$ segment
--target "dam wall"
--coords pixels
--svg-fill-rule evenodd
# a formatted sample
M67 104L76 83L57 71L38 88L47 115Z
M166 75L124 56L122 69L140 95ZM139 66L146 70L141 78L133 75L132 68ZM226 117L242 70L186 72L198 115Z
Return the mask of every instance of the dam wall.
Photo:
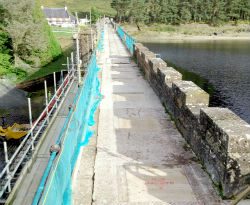
M134 39L119 26L116 23L112 22L114 29L116 29L121 39L132 54L141 70L144 74L146 79L159 97L166 110L172 117L177 127L193 151L199 159L202 165L210 176L214 183L225 198L231 198L248 187L250 184L250 125L230 110L226 108L214 107L209 107L209 94L192 82L182 80L182 74L173 68L168 66L166 62L160 58L141 43L136 43ZM128 45L128 39L132 39L133 47L132 52L130 42Z
M146 79L159 97L166 109L171 115L177 127L203 165L213 181L222 191L224 197L229 198L243 190L250 184L250 125L244 121L238 116L230 110L226 108L213 107L209 107L209 94L192 82L182 80L182 74L177 71L173 68L168 66L166 62L160 58L157 58L155 53L152 52L141 43L134 43L134 56Z

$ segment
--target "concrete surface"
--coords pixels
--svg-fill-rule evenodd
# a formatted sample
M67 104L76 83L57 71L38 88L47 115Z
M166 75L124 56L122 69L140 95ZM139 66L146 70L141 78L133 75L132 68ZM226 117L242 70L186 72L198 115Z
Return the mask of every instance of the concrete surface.
M92 128L93 132L94 130L94 134L90 139L88 145L81 148L75 168L73 173L72 180L72 194L73 204L76 205L88 205L92 204L93 185L94 173L94 167L95 163L96 151L97 132L98 122L99 113L98 110L95 116L95 121L97 122Z
M143 204L147 205L152 204L158 205L171 204L186 205L184 204L214 205L227 203L221 201L214 189L208 176L202 169L200 165L196 162L196 158L187 146L185 141L177 130L174 124L166 113L158 98L144 79L139 69L131 59L129 54L118 37L110 27L105 34L105 51L102 56L104 64L103 63L102 84L101 88L104 98L100 105L100 109L97 144L97 153L95 165L93 205L139 205Z

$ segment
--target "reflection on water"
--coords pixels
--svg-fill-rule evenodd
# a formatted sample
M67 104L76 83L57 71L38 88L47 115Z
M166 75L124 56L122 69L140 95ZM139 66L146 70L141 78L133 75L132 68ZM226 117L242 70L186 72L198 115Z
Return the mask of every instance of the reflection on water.
M161 57L167 61L169 65L174 67L182 73L185 80L191 80L208 92L210 95L210 106L214 106L227 107L236 113L249 123L250 123L250 41L187 41L183 42L177 42L160 44L152 43L144 43L148 48L156 53L161 54Z

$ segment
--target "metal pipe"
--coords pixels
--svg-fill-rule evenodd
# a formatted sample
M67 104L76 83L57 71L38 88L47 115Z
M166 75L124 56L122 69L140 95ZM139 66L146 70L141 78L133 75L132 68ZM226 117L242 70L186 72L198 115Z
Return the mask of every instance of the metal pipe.
M34 150L34 143L33 136L34 138L33 134L33 130L32 127L33 129L32 115L32 113L31 100L32 99L28 98L28 104L29 118L30 125L31 135L32 141L31 142L32 146L32 150Z
M64 86L64 82L63 71L61 69L61 77L62 87L62 91L64 95L64 90L65 90Z
M69 58L70 57L67 57L67 66L68 74L70 71Z
M7 142L5 141L3 142L4 148L5 160L6 164L8 164L9 160L8 157ZM8 177L11 177L9 167L9 165L7 165L7 170L8 179L11 179ZM11 185L9 181L8 186L8 192L11 192Z
M56 109L57 107L57 102L58 104L57 100L58 102L57 96L57 92L56 79L56 74L57 73L53 72L54 86L54 94L56 102L55 105L56 103Z
M248 187L246 188L241 192L237 195L236 196L234 200L232 201L230 205L234 205L238 204L241 200L249 195L250 191L250 186L246 186Z
M89 35L87 35L87 64L89 60Z
M90 24L91 38L91 44L92 52L94 47L93 44L93 37L92 34L93 36L92 32L93 34L92 29L92 17L91 8L90 11Z
M80 56L79 52L80 48L79 50L79 36L77 35L76 41L77 51L76 56L77 54L77 64L76 62L77 66L78 78L78 82L80 85L81 79L80 64L79 65L80 58L79 54Z
M47 116L47 121L49 124L49 113L48 100L47 86L47 84L46 80L44 81L45 95L46 109L46 114L47 112L46 118Z
M74 69L74 55L72 51L71 53L71 65L73 71Z

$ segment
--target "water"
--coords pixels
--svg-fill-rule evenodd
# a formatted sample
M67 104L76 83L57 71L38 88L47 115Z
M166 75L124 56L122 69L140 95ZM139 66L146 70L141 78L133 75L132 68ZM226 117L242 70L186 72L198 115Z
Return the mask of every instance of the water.
M10 126L15 123L22 124L28 124L29 122L28 104L27 97L31 98L32 116L33 122L37 119L45 108L46 103L45 98L44 84L44 80L46 77L48 94L49 101L54 94L53 75L48 75L28 85L21 89L16 89L16 92L23 92L22 96L17 96L17 101L9 102L13 99L8 96L15 96L14 91L10 90L7 94L0 97L0 126L3 126L2 121L3 121L1 117L5 117L6 122L4 126ZM57 89L61 81L61 74L57 73L56 77L57 83Z
M143 44L156 53L159 53L163 59L167 61L170 66L174 67L182 73L184 80L192 80L210 94L210 106L226 107L230 109L240 116L241 118L250 123L250 41L246 40L242 41L236 40L238 41L197 41L171 42L162 44L152 43Z

